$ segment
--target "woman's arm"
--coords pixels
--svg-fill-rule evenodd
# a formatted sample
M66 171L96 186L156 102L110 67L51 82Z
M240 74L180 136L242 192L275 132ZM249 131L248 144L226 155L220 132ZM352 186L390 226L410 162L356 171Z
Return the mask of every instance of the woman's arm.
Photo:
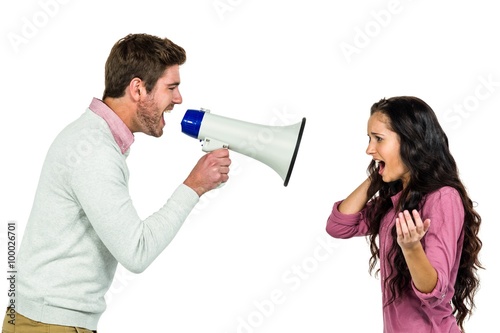
M336 238L350 238L356 236L366 235L369 229L367 221L362 211L365 207L369 199L367 195L367 191L370 185L370 179L367 179L359 186L345 199L334 204L332 211L327 221L327 225L326 229L327 233Z
M401 212L396 219L397 241L402 250L404 256L411 275L414 286L422 293L429 293L433 291L437 283L438 276L436 270L430 262L424 250L420 241L430 227L430 218L423 221L417 211L413 209L412 215L407 211Z
M339 212L346 214L352 214L360 212L363 209L370 198L368 198L367 192L371 182L369 177L364 182L355 189L338 207Z

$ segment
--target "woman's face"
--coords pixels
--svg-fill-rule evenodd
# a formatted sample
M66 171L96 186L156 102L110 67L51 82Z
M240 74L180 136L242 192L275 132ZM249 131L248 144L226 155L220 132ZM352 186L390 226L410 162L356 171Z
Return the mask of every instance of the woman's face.
M391 182L402 179L403 187L406 187L410 177L408 168L402 162L400 154L400 142L398 134L391 130L389 124L389 118L384 114L380 112L375 112L369 117L367 130L369 138L369 143L366 152L367 154L372 156L373 160L378 164L378 172L381 176L384 182Z

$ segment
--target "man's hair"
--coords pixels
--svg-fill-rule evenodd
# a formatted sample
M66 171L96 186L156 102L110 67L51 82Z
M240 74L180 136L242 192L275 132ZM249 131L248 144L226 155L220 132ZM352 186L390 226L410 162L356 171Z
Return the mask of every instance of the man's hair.
M167 68L171 66L184 64L186 60L186 55L185 50L168 39L146 34L129 34L115 43L111 50L105 65L105 89L103 95L103 101L106 97L117 98L123 96L126 88L132 79L137 78L141 79L145 84L148 93L152 90L158 80L164 73Z

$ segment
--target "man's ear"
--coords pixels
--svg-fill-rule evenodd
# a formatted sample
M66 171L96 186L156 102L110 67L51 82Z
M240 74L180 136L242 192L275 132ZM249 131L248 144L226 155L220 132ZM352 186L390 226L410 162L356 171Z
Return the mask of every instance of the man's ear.
M136 77L130 81L130 82L128 87L130 95L133 100L137 102L141 99L141 95L145 94L144 85L143 87L143 82L140 78Z

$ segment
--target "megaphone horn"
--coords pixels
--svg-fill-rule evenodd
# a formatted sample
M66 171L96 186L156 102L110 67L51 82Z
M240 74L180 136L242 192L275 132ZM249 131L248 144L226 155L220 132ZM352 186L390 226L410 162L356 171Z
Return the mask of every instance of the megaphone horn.
M252 123L212 114L209 110L203 109L198 110L188 109L181 122L182 132L203 142L202 150L208 152L220 148L227 148L255 159L269 166L279 174L284 182L284 186L288 185L298 152L306 121L304 117L301 122L287 126L269 126Z

